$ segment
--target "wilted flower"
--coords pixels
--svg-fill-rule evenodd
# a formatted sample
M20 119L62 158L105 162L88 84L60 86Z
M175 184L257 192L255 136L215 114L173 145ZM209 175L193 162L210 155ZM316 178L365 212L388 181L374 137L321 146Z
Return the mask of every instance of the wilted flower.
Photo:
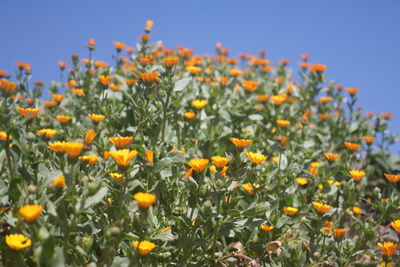
M43 209L44 208L40 205L32 204L34 205L26 205L19 208L19 214L28 222L34 222L40 215Z
M31 239L21 234L12 234L10 235L6 235L6 243L11 249L16 250L18 251L31 246Z
M134 195L134 198L137 202L140 208L144 208L145 209L149 207L154 204L157 198L155 194L139 192Z

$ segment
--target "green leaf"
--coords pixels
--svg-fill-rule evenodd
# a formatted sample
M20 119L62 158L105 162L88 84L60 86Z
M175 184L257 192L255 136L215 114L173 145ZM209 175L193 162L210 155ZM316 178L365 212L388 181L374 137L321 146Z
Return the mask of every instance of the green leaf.
M188 77L181 79L176 82L174 87L173 90L175 92L181 91L186 88L186 87L189 83L191 79L190 77Z
M106 194L107 194L108 190L106 187L102 187L96 194L86 199L84 209L85 207L85 209L102 201Z

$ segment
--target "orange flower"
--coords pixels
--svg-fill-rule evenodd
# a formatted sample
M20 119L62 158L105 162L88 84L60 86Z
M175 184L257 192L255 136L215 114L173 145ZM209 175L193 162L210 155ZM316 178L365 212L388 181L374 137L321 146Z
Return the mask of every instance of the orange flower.
M274 229L274 226L265 225L261 225L260 227L264 232L268 232Z
M137 202L140 208L144 208L145 209L149 207L154 204L157 198L155 194L139 192L134 195L134 198Z
M268 100L268 96L266 95L257 95L257 99L262 102L266 102Z
M58 103L54 101L44 101L44 106L49 108L52 107L56 106Z
M158 73L156 72L152 72L154 73L140 73L141 80L145 83L149 84L153 84L154 82L158 82L159 78L158 77Z
M148 33L149 32L150 32L153 26L154 22L151 20L147 20L146 23L145 31Z
M365 142L369 145L373 143L376 138L372 136L364 136L361 138L363 138Z
M395 183L399 181L400 179L400 175L397 175L384 173L384 175L388 181L392 182L390 183Z
M327 66L322 64L314 64L310 65L310 71L313 72L324 72L327 68Z
M53 142L55 143L50 143L48 144L48 148L49 148L54 151L58 153L64 152L64 146L65 142Z
M242 75L242 71L238 69L231 69L229 72L230 76L235 77Z
M123 174L117 173L110 173L108 174L110 178L121 183L125 183L126 180L123 178L124 176Z
M321 97L319 98L322 103L327 103L331 101L332 99L332 97L326 96L325 97Z
M148 42L150 40L150 36L145 34L144 34L140 36L140 40L144 43Z
M290 121L286 120L277 120L276 123L281 127L288 127L286 126L290 125Z
M102 75L101 75L98 77L100 81L102 84L103 85L106 87L110 86L109 85L111 80L111 76L107 75L108 76Z
M319 202L313 201L312 204L318 212L323 213L325 213L331 210L333 207L329 205L324 204Z
M53 94L52 97L56 102L60 102L64 99L64 95L58 94Z
M384 117L382 118L388 119L388 120L392 118L393 114L391 113L380 113L379 116Z
M68 157L73 158L77 158L80 154L83 149L84 145L83 143L73 142L64 142L62 146L63 152L67 153Z
M360 144L357 144L349 142L345 142L344 144L346 147L348 149L352 151L354 151L358 150L361 146Z
M57 132L56 130L52 129L40 129L42 130L37 130L37 132L38 134L47 138L52 138Z
M224 157L216 156L214 156L211 158L215 166L220 167L220 168L226 166L228 164L230 160L228 158Z
M267 158L267 157L261 154L257 153L250 152L246 152L247 157L248 157L251 162L257 165L266 160Z
M333 237L334 235L335 240L340 240L345 235L346 229L342 228L335 228L331 231L333 232Z
M360 170L350 170L349 173L353 178L355 181L359 181L367 174L364 171Z
M93 114L88 114L88 116L93 122L97 123L104 119L106 117L103 115L97 114L91 113Z
M253 142L252 140L245 139L229 138L232 143L238 148L242 148L241 149L245 148Z
M148 241L144 241L138 242L140 241L134 241L132 245L137 249L138 249L139 254L144 255L146 255L150 253L156 246L154 243Z
M93 38L89 39L89 41L88 47L91 51L92 50L95 48L95 40L96 39Z
M283 208L284 213L290 216L291 216L295 215L298 211L298 208L287 206Z
M40 205L32 204L34 205L26 205L22 207L19 208L19 214L28 222L34 222L40 215L43 209L44 208Z
M95 132L93 129L89 129L86 133L84 138L84 142L85 144L90 146L95 138L96 137L96 133Z
M196 114L193 112L185 112L184 115L184 117L191 120L191 119L195 118Z
M113 43L118 52L122 51L122 48L123 50L126 46L126 44L114 41Z
M242 87L246 90L252 92L257 90L257 86L260 84L256 81L244 80L242 83Z
M29 119L33 119L39 112L40 110L37 108L17 108L18 112L24 117L25 117L29 115L30 115Z
M284 102L287 98L288 97L287 94L283 93L284 94L274 95L270 97L270 98L272 102L274 102L275 105L279 105Z
M57 177L52 181L51 185L52 184L54 187L61 188L66 186L65 178L64 175L61 175Z
M203 107L207 105L208 101L206 100L193 100L192 103L193 106L198 109L202 109Z
M395 230L397 233L400 233L400 220L394 220L396 221L392 221L390 224Z
M30 68L30 64L28 63L23 62L19 61L16 61L16 64L20 70L23 70L25 68Z
M167 227L159 231L162 232L164 232L162 233L167 232L171 230L171 227Z
M338 159L340 155L338 154L328 153L324 153L324 157L325 156L327 160L332 161L334 161Z
M114 84L114 83L110 85L110 87L113 91L118 92L116 91L120 91L123 86L120 84Z
M9 94L15 91L17 83L13 82L3 79L1 79L0 82L0 88L5 94Z
M87 155L85 156L83 156L79 157L79 160L83 161L81 162L90 163L88 164L93 165L97 163L98 159L98 157L97 156Z
M139 151L135 150L130 151L127 149L121 149L123 150L110 151L110 153L111 157L115 160L118 165L123 167L127 167L132 160L137 156L138 152Z
M330 115L325 113L322 113L318 114L319 118L323 120L328 120L330 117Z
M358 88L346 88L346 91L350 93L351 96L353 96L359 92L361 90Z
M69 116L57 115L56 118L60 123L66 123L70 121L71 119L71 117Z
M186 70L191 74L194 75L198 74L201 70L201 68L199 67L192 66L188 66L187 68L186 66Z
M207 166L209 164L209 160L207 159L193 159L188 163L190 167L194 170L198 172L202 172Z
M383 244L379 242L377 244L378 246L381 250L384 256L389 257L391 257L394 253L397 247L397 243L391 242L384 242Z
M154 162L154 152L151 150L146 150L145 153L145 157L147 162L150 163L150 164Z
M122 148L126 147L130 145L134 139L135 138L131 136L129 137L119 137L109 138L109 140L114 146L118 148Z
M254 190L251 184L249 183L245 184L243 184L242 187L248 194L252 195L254 194Z
M173 56L169 56L171 57L167 57L163 59L163 63L165 67L170 68L171 68L179 61L179 57Z

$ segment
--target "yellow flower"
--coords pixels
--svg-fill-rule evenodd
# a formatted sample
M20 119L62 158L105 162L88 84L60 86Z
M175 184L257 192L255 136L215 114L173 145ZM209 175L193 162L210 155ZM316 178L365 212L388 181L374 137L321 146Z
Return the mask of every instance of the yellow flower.
M363 138L365 142L369 145L373 143L376 138L375 137L367 136L365 136L361 137Z
M18 112L24 117L28 116L30 113L30 115L29 119L33 119L39 112L40 110L37 108L17 108Z
M385 257L391 257L394 253L397 247L397 243L391 242L384 242L383 244L379 242L377 244L378 246L381 250Z
M284 213L291 216L295 215L298 212L298 208L287 206L283 208Z
M145 153L145 157L147 162L149 163L153 163L154 161L154 152L151 150L146 150Z
M80 89L73 89L72 91L74 95L79 96L85 96L84 90Z
M132 245L137 249L138 249L139 254L144 255L146 255L150 253L156 246L154 243L148 241L144 241L138 242L140 241L134 241Z
M21 234L12 234L10 235L6 235L6 243L11 249L16 250L18 251L31 246L31 239Z
M251 184L249 183L245 184L243 184L242 187L248 194L252 195L254 194L254 190Z
M134 139L135 138L131 136L129 137L119 137L109 138L109 140L115 147L119 148L123 148L128 146Z
M44 208L40 205L32 204L34 205L26 205L22 207L19 208L19 214L28 222L32 222L36 220L40 215L43 209Z
M219 167L223 167L227 165L228 164L230 160L228 158L224 157L216 156L214 156L211 158L215 166Z
M118 165L124 167L128 166L131 161L137 156L138 152L139 151L135 150L130 151L127 149L124 149L120 150L110 151L110 153L111 157L115 160Z
M284 94L274 95L270 97L270 98L272 102L274 102L275 105L279 105L284 102L287 98L288 97L287 94L283 93Z
M73 158L77 158L80 154L83 149L84 145L83 143L73 142L66 142L64 143L63 144L63 150L66 154L67 152L68 157Z
M58 94L53 94L52 97L56 102L60 102L64 99L64 95Z
M396 232L400 233L400 220L394 220L396 221L392 221L390 224L396 231Z
M88 164L93 165L97 163L98 159L98 157L97 156L89 155L85 155L87 156L83 156L79 157L79 161L80 160L83 162L90 163Z
M355 181L359 181L367 174L364 171L360 170L350 170L349 173L353 178Z
M3 131L0 131L0 140L5 141L8 139L9 140L13 139L12 138L12 136L8 135L7 137L7 133Z
M70 121L71 119L71 117L69 116L57 115L56 118L60 123L66 123Z
M88 114L88 116L93 122L97 123L104 119L105 117L104 115L96 114Z
M325 96L323 96L319 98L322 103L327 103L331 101L333 99L331 97L327 96L323 97Z
M146 23L145 31L148 32L150 32L153 26L154 22L151 20L147 20Z
M260 227L264 232L268 232L274 229L274 226L265 225L261 225Z
M308 180L304 178L300 177L296 178L296 180L297 184L303 186L308 184Z
M286 126L290 125L290 121L286 120L277 120L276 123L281 127L288 127Z
M99 77L98 77L103 86L107 87L108 86L109 86L111 78L111 76L100 75Z
M191 119L195 118L196 114L193 112L185 112L184 115L184 117L191 120Z
M267 157L261 154L257 153L250 152L246 152L246 154L250 161L257 165L259 164L267 159Z
M253 142L252 140L242 139L233 138L229 138L232 143L238 148L243 148L241 149L245 148Z
M350 143L351 142L346 142L343 144L347 147L346 148L352 151L354 151L358 150L361 146L360 144Z
M209 160L207 159L193 159L188 163L191 168L196 171L199 172L203 171L207 166L209 164Z
M323 213L325 213L331 210L333 207L329 205L324 204L319 202L313 201L312 204L318 212Z
M184 177L185 179L189 179L189 177L191 177L193 173L193 168L191 168L185 173Z
M42 136L45 136L47 138L52 138L57 132L56 130L52 129L40 129L42 130L37 130L37 133Z
M381 262L379 265L379 267L394 267L393 263L389 262Z
M86 133L84 139L84 143L87 145L91 145L96 136L96 134L94 130L92 129L88 129Z
M357 214L357 215L362 213L363 212L362 209L356 206L355 205L352 209L353 213Z
M66 186L65 178L64 175L61 175L57 177L52 181L52 185L55 187L61 188Z
M388 181L392 182L390 183L395 183L399 181L400 179L400 175L397 175L384 173L384 175Z
M325 158L330 161L334 161L338 159L340 155L338 154L328 153L324 153Z
M253 92L257 90L257 87L259 83L257 81L245 80L242 83L242 87L246 90L250 92Z
M208 101L206 100L193 100L192 103L193 106L198 109L202 109L203 107L207 105Z
M186 66L186 70L191 74L194 75L200 72L201 70L201 68L199 67L192 66L188 66L187 68Z
M67 142L61 142L57 141L59 142L50 143L48 144L48 148L49 148L54 151L58 153L64 152L64 144Z
M115 180L121 183L125 183L124 175L119 173L110 173L108 174L110 178Z
M157 198L156 195L149 193L138 192L133 196L134 198L137 202L140 208L144 208L145 209L149 207L154 204Z

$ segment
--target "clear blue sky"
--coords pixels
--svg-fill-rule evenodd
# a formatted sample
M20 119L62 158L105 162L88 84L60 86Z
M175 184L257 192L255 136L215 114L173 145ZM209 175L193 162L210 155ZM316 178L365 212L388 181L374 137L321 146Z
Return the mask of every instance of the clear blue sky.
M152 34L152 40L162 40L167 48L176 48L179 43L194 49L196 53L213 53L216 42L221 41L224 47L231 48L232 56L241 52L256 53L261 49L265 49L269 59L276 61L282 58L290 58L292 67L296 67L301 53L311 54L310 61L328 65L328 76L346 87L358 87L362 90L359 95L359 104L367 111L395 113L390 127L394 131L400 134L400 86L398 80L400 76L400 0L331 0L221 1L182 1L152 1L50 0L34 1L2 0L0 4L1 11L0 22L0 69L14 70L16 59L32 63L33 79L48 82L59 78L57 62L61 60L69 60L71 54L76 53L86 57L88 52L83 48L90 37L96 39L96 59L110 61L114 49L112 41L119 41L134 46L146 20L151 18L155 23ZM393 151L398 154L400 147L398 143Z

